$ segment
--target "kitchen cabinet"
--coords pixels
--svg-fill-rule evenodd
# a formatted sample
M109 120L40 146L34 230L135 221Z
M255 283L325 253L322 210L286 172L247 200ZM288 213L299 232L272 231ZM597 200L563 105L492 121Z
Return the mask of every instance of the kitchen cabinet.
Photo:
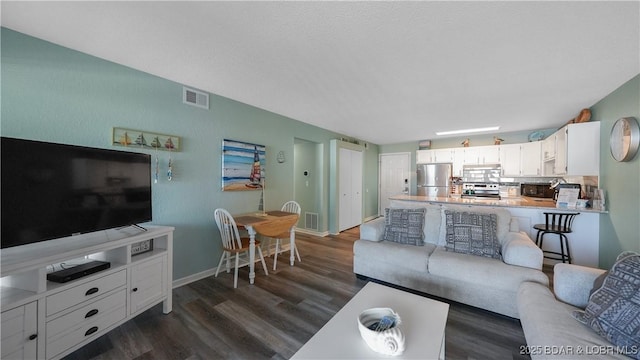
M458 177L462 177L463 175L464 158L465 148L453 148L452 151L453 172L453 176Z
M546 139L542 140L541 151L542 161L548 161L555 160L556 152L556 133L549 135Z
M500 153L499 146L494 145L492 146L484 146L470 147L464 148L464 165L485 164L496 164L500 162Z
M538 176L542 175L541 164L541 148L542 144L539 140L535 142L521 143L521 176Z
M452 149L448 148L443 149L421 150L417 150L416 157L416 163L420 164L427 163L450 163L453 161L452 156Z
M427 163L431 163L432 154L431 150L417 150L416 153L416 163L419 164Z
M163 313L172 312L172 289L173 227L159 226L146 226L146 232L132 227L108 230L58 239L47 242L3 249L1 255L2 358L50 359L63 357L85 345L156 304L163 303ZM47 273L74 264L80 264L88 260L108 261L110 268L63 283L47 281ZM134 255L130 252L137 243L153 240L152 250Z
M502 176L521 176L521 144L508 144L506 145L500 145L500 160Z
M541 159L540 161L541 142L527 142L529 143L500 145L500 160L502 176L541 176Z
M595 121L585 123L569 124L563 127L551 136L555 142L555 156L553 157L544 154L543 163L543 175L548 176L559 176L563 175L578 176L599 176L600 142L600 122ZM547 144L545 151L552 145Z

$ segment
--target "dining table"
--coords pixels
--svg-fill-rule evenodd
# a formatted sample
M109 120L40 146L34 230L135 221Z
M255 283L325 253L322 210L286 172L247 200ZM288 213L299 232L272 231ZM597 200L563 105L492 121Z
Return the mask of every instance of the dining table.
M246 213L233 216L237 226L241 226L246 229L250 237L249 254L249 274L250 284L254 284L255 274L255 241L257 233L265 236L272 237L285 231L289 231L290 247L290 265L293 266L295 261L294 251L295 247L295 224L298 222L299 214L276 210L271 211Z

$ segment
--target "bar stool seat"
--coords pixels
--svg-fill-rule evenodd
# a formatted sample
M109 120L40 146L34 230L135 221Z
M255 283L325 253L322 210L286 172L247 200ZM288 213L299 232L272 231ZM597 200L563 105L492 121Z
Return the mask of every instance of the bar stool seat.
M532 227L537 230L536 239L536 245L543 250L543 254L550 254L555 256L543 256L546 258L571 263L571 257L567 235L564 235L572 232L571 228L575 217L581 213L570 213L548 212L544 212L545 218L545 224L536 224ZM544 235L550 233L559 235L560 247L560 252L550 251L545 251L543 245Z

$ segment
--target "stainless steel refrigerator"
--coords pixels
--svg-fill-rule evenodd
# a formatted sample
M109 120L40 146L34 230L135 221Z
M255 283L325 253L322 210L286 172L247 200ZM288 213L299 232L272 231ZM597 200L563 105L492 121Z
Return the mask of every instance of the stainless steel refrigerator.
M430 163L428 164L417 164L417 195L421 196L440 197L447 197L451 191L452 163Z

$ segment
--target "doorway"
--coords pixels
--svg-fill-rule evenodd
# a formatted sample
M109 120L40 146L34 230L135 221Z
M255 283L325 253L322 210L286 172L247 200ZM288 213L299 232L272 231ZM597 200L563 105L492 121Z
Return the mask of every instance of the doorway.
M314 232L320 232L323 228L322 221L324 220L321 214L323 193L322 191L323 167L323 145L319 143L297 138L294 138L294 199L301 205L301 213L297 228L304 229Z

